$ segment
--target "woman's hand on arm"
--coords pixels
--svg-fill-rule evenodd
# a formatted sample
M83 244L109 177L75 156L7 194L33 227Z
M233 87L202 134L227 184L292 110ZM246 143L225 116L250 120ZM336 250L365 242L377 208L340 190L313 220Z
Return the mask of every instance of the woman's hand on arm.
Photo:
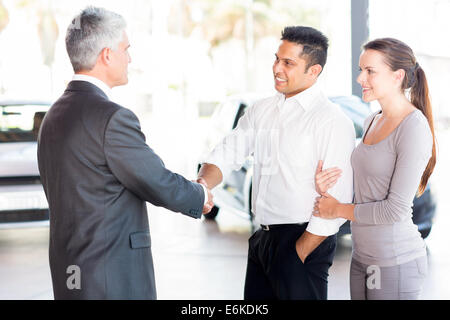
M323 196L327 193L327 191L335 185L342 173L342 170L336 167L329 168L323 171L323 160L319 160L315 175L315 185L317 193Z
M313 215L321 218L328 219L342 218L353 221L355 220L354 214L354 210L355 204L343 204L326 192L323 196L317 197L315 203L314 208Z

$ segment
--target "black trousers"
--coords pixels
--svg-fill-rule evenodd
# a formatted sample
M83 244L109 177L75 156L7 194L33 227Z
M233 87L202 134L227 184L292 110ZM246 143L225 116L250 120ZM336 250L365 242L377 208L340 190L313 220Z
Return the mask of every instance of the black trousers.
M277 225L268 231L259 229L250 237L249 242L248 260L244 292L244 300L327 300L328 271L332 264L336 247L336 235L329 236L306 258L304 264L300 259L296 251L296 241L306 229L307 223L302 225L294 224Z

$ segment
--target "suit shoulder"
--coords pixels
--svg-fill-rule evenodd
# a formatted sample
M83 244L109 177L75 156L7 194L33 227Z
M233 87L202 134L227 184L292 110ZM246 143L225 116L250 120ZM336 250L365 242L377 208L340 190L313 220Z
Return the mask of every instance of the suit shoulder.
M119 110L125 108L120 105L112 101L105 99L99 99L96 103L97 106L102 109L106 111L108 111L114 113Z
M114 103L115 104L110 106L110 107L113 112L111 115L111 117L119 118L124 119L128 119L134 121L138 121L138 119L135 113L130 109L122 106L118 104Z
M127 128L136 131L141 132L141 127L140 122L135 113L131 110L117 104L116 105L117 108L114 108L114 112L110 114L106 126L105 130L111 130L115 131L118 128Z

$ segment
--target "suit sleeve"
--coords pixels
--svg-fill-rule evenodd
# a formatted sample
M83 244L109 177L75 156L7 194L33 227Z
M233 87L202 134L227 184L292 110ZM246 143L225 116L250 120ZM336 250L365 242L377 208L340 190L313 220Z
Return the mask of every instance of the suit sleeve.
M190 182L180 175L172 172L166 168L163 162L155 152L147 145L138 120L134 113L125 108L121 108L113 114L105 130L104 150L107 163L111 171L123 186L142 199L151 203L156 206L164 207L172 211L179 212L195 218L200 218L205 200L205 192L200 184Z

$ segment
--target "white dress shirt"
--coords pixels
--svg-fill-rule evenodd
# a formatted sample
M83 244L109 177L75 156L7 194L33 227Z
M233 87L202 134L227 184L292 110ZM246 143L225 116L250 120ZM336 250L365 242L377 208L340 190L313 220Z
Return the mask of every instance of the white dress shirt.
M323 169L338 166L343 172L337 183L328 192L342 203L351 203L353 196L353 175L350 158L355 145L355 130L352 122L338 106L329 101L316 84L308 89L286 100L284 94L278 93L272 97L259 101L247 109L234 130L222 140L206 158L204 162L216 165L225 177L233 170L239 170L249 155L254 155L254 169L252 191L252 210L258 223L266 225L309 222L307 231L316 235L327 236L336 234L346 219L324 219L312 215L315 199L319 195L315 189L315 173L319 160L324 160Z
M105 83L101 80L97 78L90 76L82 74L74 74L72 78L72 81L86 81L96 86L102 90L108 98L109 99L111 95L111 88ZM200 184L204 192L205 197L204 204L206 204L208 200L208 195L206 187L204 185Z

